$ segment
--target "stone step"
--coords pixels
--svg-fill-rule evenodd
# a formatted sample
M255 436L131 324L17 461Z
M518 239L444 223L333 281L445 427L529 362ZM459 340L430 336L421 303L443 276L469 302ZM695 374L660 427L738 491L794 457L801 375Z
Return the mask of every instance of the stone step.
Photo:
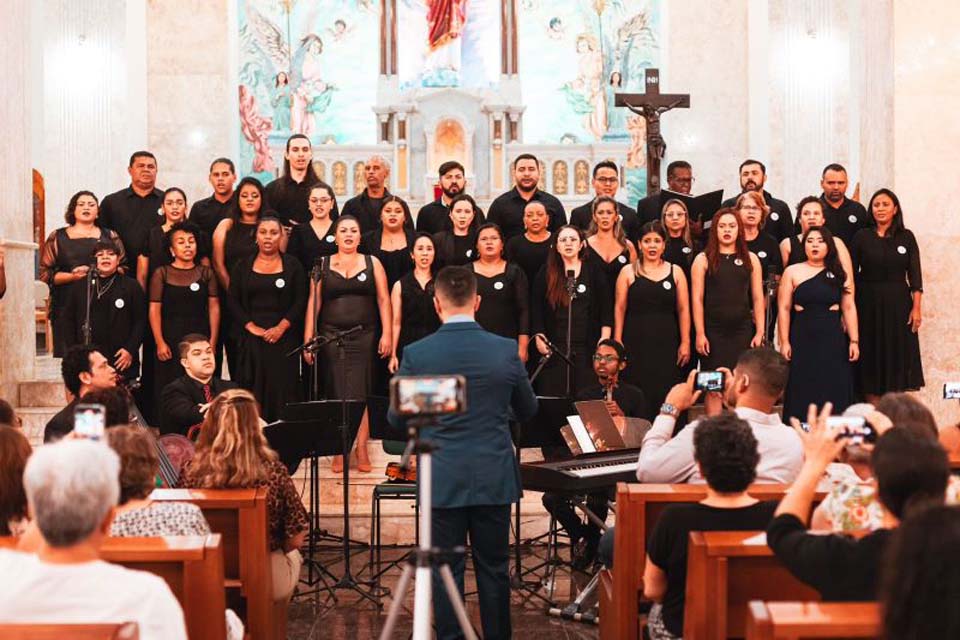
M32 446L36 447L42 444L44 428L46 424L60 409L51 407L22 407L16 409L17 415L21 418L24 432Z
M18 406L22 408L60 408L66 405L66 388L61 380L32 380L19 383Z

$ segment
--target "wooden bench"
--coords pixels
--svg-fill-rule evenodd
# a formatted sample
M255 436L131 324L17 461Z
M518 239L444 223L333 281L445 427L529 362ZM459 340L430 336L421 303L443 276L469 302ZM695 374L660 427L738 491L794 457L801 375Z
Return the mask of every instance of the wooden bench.
M774 602L752 601L748 604L747 640L797 640L803 638L870 639L878 637L881 626L881 615L879 605L874 602L835 603L799 602Z
M816 601L820 599L819 593L793 576L776 558L766 543L765 532L692 532L689 539L683 637L707 640L720 640L730 637L745 638L748 602L755 600Z
M72 640L139 640L139 634L137 625L131 622L112 624L91 624L87 625L73 624L26 624L8 625L0 624L0 638L7 640L63 640L68 638Z
M645 561L646 542L663 510L671 504L698 502L706 497L706 486L701 484L652 484L620 483L617 490L616 513L616 535L614 545L615 565L620 570L602 571L599 588L601 639L636 640L639 636L638 602L642 592L642 578ZM790 486L785 484L753 484L748 491L750 495L762 501L779 501ZM821 502L825 494L818 491L814 503Z
M274 604L266 501L267 488L219 490L199 489L157 489L150 495L153 500L190 502L200 507L212 530L223 537L225 587L237 588L246 601L246 629L252 638L269 640L274 638L281 640L286 637L286 602Z

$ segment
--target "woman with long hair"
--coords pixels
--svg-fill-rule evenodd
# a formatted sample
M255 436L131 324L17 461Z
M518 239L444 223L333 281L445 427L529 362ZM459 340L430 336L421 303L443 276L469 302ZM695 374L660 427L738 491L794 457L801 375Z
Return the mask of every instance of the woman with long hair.
M136 273L136 278L143 290L147 292L152 275L159 266L171 264L172 260L169 246L166 242L168 233L173 226L186 220L187 214L187 199L184 191L178 187L172 187L164 190L161 209L165 220L161 225L152 227L148 233L147 242L147 252L137 258ZM197 250L205 244L197 228L196 246ZM196 255L196 262L200 262L201 255Z
M269 446L259 424L260 417L255 397L248 391L235 389L222 392L210 404L201 427L194 456L185 469L182 484L188 488L223 489L267 487L267 513L274 594L274 599L280 601L288 599L297 585L302 559L299 552L308 529L308 516L287 469Z
M437 253L437 262L439 267L454 265L458 266L468 264L476 258L476 232L479 225L479 210L473 198L467 194L460 193L451 200L449 215L454 229L450 231L443 231L433 235Z
M623 267L637 261L637 252L633 245L626 237L620 219L617 201L608 196L600 196L593 201L591 221L587 233L587 258L594 261L602 270L607 280L609 294L613 297L618 277Z
M598 341L610 337L613 323L612 312L612 298L607 289L607 280L600 268L592 262L584 259L586 243L580 230L572 225L564 225L557 231L555 244L548 253L546 263L536 277L533 285L531 308L531 331L534 335L536 348L542 356L551 353L544 337L561 349L566 349L566 339L569 325L571 340L570 358L573 362L568 383L566 362L555 355L544 368L536 382L541 395L556 396L574 396L578 390L595 381L591 360Z
M796 208L797 223L800 229L800 233L784 239L780 244L781 261L784 267L805 262L806 254L801 240L810 227L826 227L826 221L823 202L817 196L807 196L799 201ZM841 238L834 236L834 242L841 265L846 273L853 274L851 258L848 247ZM852 281L850 286L855 286Z
M845 271L840 263L832 233L825 227L810 227L802 238L807 262L791 265L783 274L778 295L780 351L790 363L789 380L784 394L783 407L784 418L805 419L809 405L823 406L828 401L839 414L853 402L853 388L850 362L856 361L859 356L858 318L852 291L852 274ZM849 338L844 334L844 326Z
M332 212L336 209L337 203L332 187L323 182L318 182L311 187L308 198L308 205L311 217L308 222L295 225L290 234L287 252L298 259L306 272L311 271L317 264L320 258L331 255L337 251L332 227L333 223Z
M674 198L666 201L662 209L660 222L667 235L666 243L663 254L663 259L680 267L683 271L689 284L692 263L699 250L697 243L691 234L689 214L687 206L682 200Z
M682 268L663 259L668 234L659 222L651 222L643 225L639 242L640 258L622 269L617 281L614 310L614 339L623 344L629 357L628 365L622 376L626 381L642 389L647 400L648 419L655 417L670 388L681 380L681 370L691 358L689 297L687 281Z
M888 189L880 189L871 198L868 209L871 214L871 226L856 233L851 247L854 275L857 284L856 303L861 322L861 355L859 367L859 389L870 402L885 392L916 390L925 385L918 336L922 320L921 305L923 288L920 251L913 233L904 227L902 207L895 193Z
M408 204L398 196L388 195L381 200L379 216L380 223L375 230L363 234L359 252L377 257L385 271L390 289L404 275L413 268L410 249L415 236L412 218Z
M530 309L530 291L526 276L522 269L504 259L503 254L504 245L502 232L496 223L485 223L478 228L476 253L479 258L471 264L477 280L477 292L480 297L480 305L476 313L476 321L486 330L501 336L517 341L519 357L523 363L527 361L529 341Z
M435 248L432 236L426 233L418 233L414 241L410 253L414 268L393 285L391 295L392 319L392 342L393 350L388 367L391 374L395 373L399 367L404 347L435 332L441 324L434 303L434 288L433 283L435 260Z
M29 442L20 429L4 424L0 424L0 536L22 535L26 531L29 521L26 496L23 485L23 473L28 459L32 452Z

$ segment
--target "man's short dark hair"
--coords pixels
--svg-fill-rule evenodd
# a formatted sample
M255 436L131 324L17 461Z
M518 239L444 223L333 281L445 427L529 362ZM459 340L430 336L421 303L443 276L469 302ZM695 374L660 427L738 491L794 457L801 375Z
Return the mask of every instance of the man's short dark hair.
M756 479L756 467L760 459L757 441L749 424L734 413L727 412L700 421L694 432L694 459L699 465L707 484L713 489L721 493L735 493L744 491Z
M823 169L822 174L822 179L828 171L834 171L846 173L846 170L844 166L838 163L830 163Z
M152 152L144 150L140 150L134 152L130 157L129 163L128 167L133 167L134 164L137 158L145 157L150 158L154 160L154 162L158 164L156 157Z
M692 170L692 166L689 162L682 160L671 161L667 166L667 175L668 179L672 177L677 169L683 169Z
M107 238L103 238L96 241L90 255L93 260L100 251L108 251L113 253L118 256L120 255L120 250L113 240Z
M592 177L596 178L599 170L605 168L614 170L619 177L619 167L614 161L610 160L604 160L598 163L593 167Z
M61 364L61 374L66 387L75 397L79 394L81 383L79 377L80 374L85 372L90 373L91 369L90 357L92 353L100 351L95 346L91 345L75 345L67 349Z
M789 372L789 364L780 353L770 347L756 347L743 352L737 362L736 367L740 373L750 373L750 385L756 385L770 397L777 398L782 395L787 383Z
M761 171L765 176L766 171L766 167L761 161L754 159L750 159L748 158L741 163L739 168L738 173L742 172L744 167L750 165L760 165Z
M0 425L6 425L14 427L18 427L17 417L12 405L7 401L3 399L0 399Z
M192 345L202 342L210 343L210 337L197 333L190 333L183 337L178 344L179 357L182 359L186 357Z
M950 472L949 462L946 452L938 441L911 429L893 428L884 433L878 440L871 456L871 468L877 483L877 495L883 506L898 519L902 519L914 510L932 504L942 504Z
M102 404L105 409L105 427L129 424L130 420L130 397L127 391L121 387L113 387L111 388L93 390L83 396L83 404Z
M446 161L439 166L438 173L438 177L443 177L447 173L455 169L459 169L462 173L466 174L464 166L460 162L456 161Z
M513 164L514 170L521 160L532 160L536 163L539 169L540 164L538 158L534 155L530 153L520 153L515 159Z
M435 291L437 296L442 298L455 307L464 307L474 299L477 289L477 281L472 269L460 266L446 266L439 271L435 280Z
M212 172L215 165L221 163L228 165L232 174L236 173L234 164L232 160L228 158L224 157L219 157L211 162L209 171Z
M624 346L619 342L611 338L607 338L598 342L595 351L599 350L600 347L604 346L609 347L616 351L618 358L621 362L627 362L627 354Z

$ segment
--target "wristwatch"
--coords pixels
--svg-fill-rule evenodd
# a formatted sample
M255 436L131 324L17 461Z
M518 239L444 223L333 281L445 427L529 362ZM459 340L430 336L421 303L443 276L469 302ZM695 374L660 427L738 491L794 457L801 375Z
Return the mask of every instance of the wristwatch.
M661 406L659 412L662 415L666 415L671 417L675 419L678 418L680 412L674 405L668 402L664 402Z

